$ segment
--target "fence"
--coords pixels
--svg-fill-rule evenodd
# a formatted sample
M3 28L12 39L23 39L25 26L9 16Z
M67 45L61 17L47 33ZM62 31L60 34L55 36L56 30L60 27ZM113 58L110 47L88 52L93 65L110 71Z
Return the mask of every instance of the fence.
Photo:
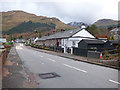
M87 53L87 57L90 58L94 58L99 59L100 57L100 52L88 51Z
M74 55L84 56L84 57L89 57L89 58L96 58L96 59L99 59L100 58L100 52L102 52L102 56L106 55L106 53L108 53L108 55L117 55L120 54L120 51L116 49L113 49L113 50L105 50L105 49L81 49L81 48L73 48L73 53ZM104 58L104 59L106 59ZM109 56L108 56L109 57ZM110 58L109 59L110 59Z
M65 52L64 51L64 49L60 47L52 47L48 46L36 45L31 45L31 47L42 49L50 50L55 51Z
M99 59L100 58L100 54L101 50L91 49L85 49L77 48L73 48L73 54L76 55L82 56L86 57Z
M87 54L88 50L86 49L74 48L73 49L73 54L76 55L87 57Z
M51 51L52 50L57 51L64 52L64 49L60 47L49 47Z

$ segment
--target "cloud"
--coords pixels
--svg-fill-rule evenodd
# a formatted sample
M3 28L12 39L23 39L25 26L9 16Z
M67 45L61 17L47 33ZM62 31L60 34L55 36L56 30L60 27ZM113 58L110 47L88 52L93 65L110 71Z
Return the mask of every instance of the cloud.
M73 21L81 21L87 23L92 23L99 19L106 18L117 19L118 17L118 13L117 15L118 9L117 11L118 5L118 0L103 0L105 1L97 0L29 0L16 0L16 2L13 0L1 0L0 3L1 6L2 4L2 11L17 10L22 10L28 12L33 13L40 16L56 17L63 21L63 22L67 23Z

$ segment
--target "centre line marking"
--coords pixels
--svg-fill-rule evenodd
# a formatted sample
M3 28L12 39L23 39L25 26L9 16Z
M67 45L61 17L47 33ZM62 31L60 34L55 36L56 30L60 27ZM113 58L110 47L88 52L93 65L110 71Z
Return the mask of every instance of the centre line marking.
M109 81L117 84L120 84L119 82L115 81L110 79Z
M45 63L40 63L43 64Z
M82 70L80 69L66 64L62 64L70 68L74 68L73 69L86 73L88 72L84 70Z
M48 58L48 60L55 62L57 62L55 60Z

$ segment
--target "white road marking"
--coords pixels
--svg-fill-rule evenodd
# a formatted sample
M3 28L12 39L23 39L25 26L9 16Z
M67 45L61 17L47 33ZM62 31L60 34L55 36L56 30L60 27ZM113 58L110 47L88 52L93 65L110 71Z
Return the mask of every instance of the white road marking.
M20 44L20 46L23 46L23 44Z
M87 71L74 67L66 64L62 64L70 68L72 68L79 71L86 73L87 73Z
M65 59L63 60L67 59L62 57L57 57L60 59Z
M35 55L39 55L37 56L43 57L43 56L37 53L32 53Z
M117 84L120 84L119 82L115 81L110 79L109 81Z
M18 46L16 46L16 49L24 49L22 47Z
M44 57L40 55L38 55L41 57Z
M48 58L48 60L55 62L57 62L55 60Z

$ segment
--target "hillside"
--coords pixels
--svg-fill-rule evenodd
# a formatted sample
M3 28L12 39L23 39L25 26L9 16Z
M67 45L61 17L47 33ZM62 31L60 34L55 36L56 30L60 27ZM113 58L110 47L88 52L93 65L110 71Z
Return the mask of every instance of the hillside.
M23 11L10 11L6 12L2 12L2 23L3 23L2 27L3 31L8 31L13 28L18 26L20 24L24 22L27 22L32 21L34 23L44 23L48 24L52 23L55 24L57 29L71 29L75 28L75 27L68 25L60 21L59 19L55 18L51 18L43 16L36 16L35 14L31 14Z
M118 25L118 21L110 19L101 19L97 21L93 24L100 28L102 28L107 27L105 28L112 26L114 27Z
M92 24L98 27L101 31L100 31L102 35L108 35L110 30L118 26L118 21L117 20L107 19L102 19L98 20L94 23Z

